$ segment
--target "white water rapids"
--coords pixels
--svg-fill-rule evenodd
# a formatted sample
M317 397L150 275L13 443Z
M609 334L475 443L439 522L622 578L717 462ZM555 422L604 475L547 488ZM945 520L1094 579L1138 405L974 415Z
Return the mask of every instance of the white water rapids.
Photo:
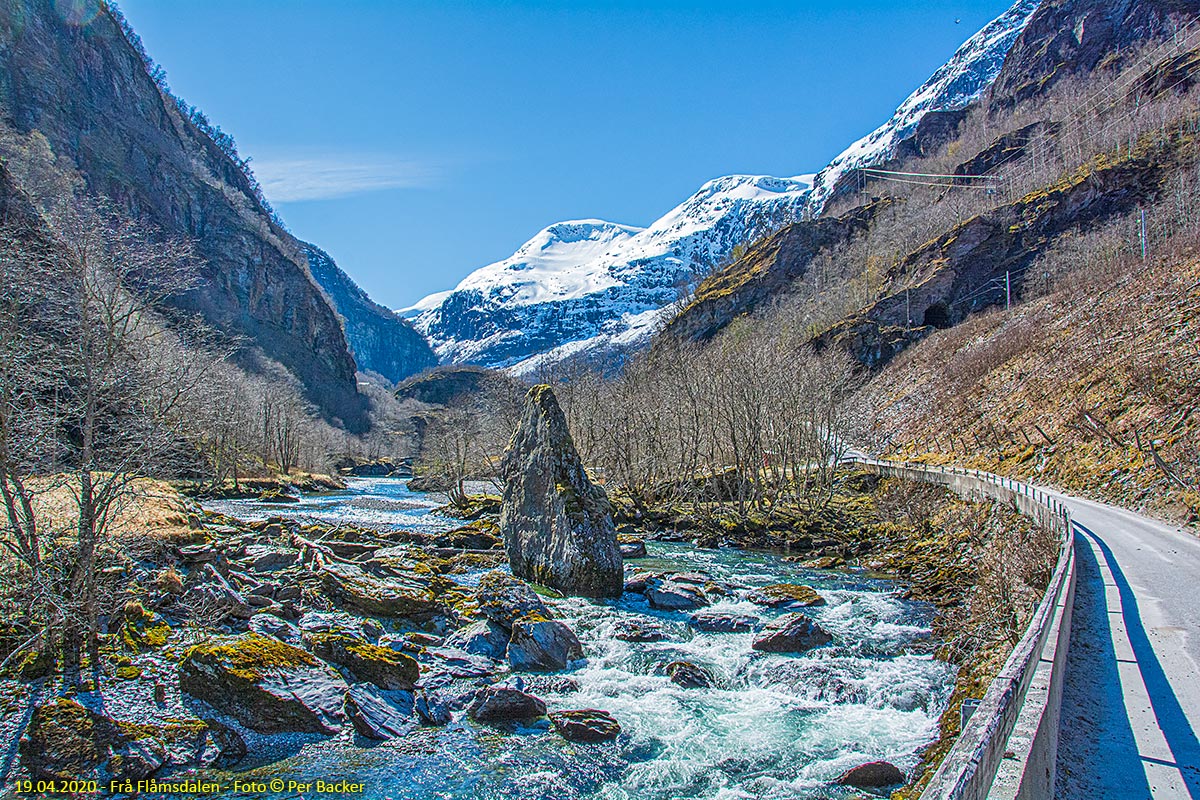
M831 784L842 771L868 761L888 760L907 772L916 765L919 751L936 737L938 719L953 685L953 669L930 655L930 606L901 599L895 583L848 571L808 571L773 554L728 550L699 550L688 546L649 542L650 558L629 562L642 569L706 572L719 582L747 588L786 581L814 586L828 601L826 606L805 609L835 640L799 656L753 652L754 633L698 633L687 624L689 613L653 611L641 595L627 594L616 602L596 603L575 598L550 601L557 615L577 633L585 648L586 662L566 674L579 688L560 692L531 688L552 710L595 708L611 713L623 728L616 743L570 744L543 724L508 733L476 724L459 711L447 728L422 728L401 740L365 747L346 738L296 742L281 761L250 770L254 775L301 775L328 780L346 776L365 783L367 798L494 800L631 800L840 798L861 794ZM350 491L283 507L234 500L208 506L247 519L275 514L384 527L443 529L454 523L428 514L436 498L411 493L398 481L372 479L353 482ZM663 665L681 659L706 668L716 677L716 689L683 689L660 672ZM625 617L654 623L669 633L665 641L638 644L612 638L613 629ZM731 596L708 609L758 616L765 622L781 613ZM479 574L451 577L472 584Z

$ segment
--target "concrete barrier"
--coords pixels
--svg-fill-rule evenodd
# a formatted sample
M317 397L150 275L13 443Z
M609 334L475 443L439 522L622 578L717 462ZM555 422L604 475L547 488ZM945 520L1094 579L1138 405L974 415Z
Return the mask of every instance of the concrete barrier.
M942 485L964 496L988 497L1008 503L1060 536L1060 555L1048 587L1025 632L923 792L921 800L1028 800L1053 797L1063 677L1068 650L1075 579L1075 562L1069 510L1046 492L1013 479L973 470L856 458L849 459L852 463L878 474Z

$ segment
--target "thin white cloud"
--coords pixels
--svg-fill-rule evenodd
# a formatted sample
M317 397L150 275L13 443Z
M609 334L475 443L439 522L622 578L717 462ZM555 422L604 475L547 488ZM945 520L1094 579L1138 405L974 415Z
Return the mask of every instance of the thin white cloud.
M437 167L417 161L351 156L315 156L313 157L254 160L253 169L268 199L273 202L292 202L335 198L379 190L428 186L438 175Z

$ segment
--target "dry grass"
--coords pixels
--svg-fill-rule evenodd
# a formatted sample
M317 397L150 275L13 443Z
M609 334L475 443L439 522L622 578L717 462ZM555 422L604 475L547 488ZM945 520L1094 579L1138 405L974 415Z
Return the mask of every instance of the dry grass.
M932 336L900 357L864 389L865 404L875 408L877 431L890 439L890 455L958 463L1056 484L1068 490L1195 525L1200 523L1200 287L1200 262L1194 258L1132 266L1101 281L1072 280L1009 313L994 311Z
M199 509L167 482L140 477L133 481L116 504L114 517L108 532L116 544L127 543L133 540L149 540L166 546L195 540L199 524ZM34 480L30 485L36 493L34 508L43 529L66 534L78 525L78 508L69 476L57 475Z

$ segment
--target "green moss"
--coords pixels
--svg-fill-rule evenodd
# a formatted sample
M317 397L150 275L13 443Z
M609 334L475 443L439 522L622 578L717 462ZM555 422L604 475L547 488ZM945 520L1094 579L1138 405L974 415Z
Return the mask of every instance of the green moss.
M136 666L129 665L118 667L114 674L118 679L125 680L135 680L141 677L143 673L142 668Z
M52 655L37 648L32 648L19 653L10 663L5 672L22 681L30 681L45 677L53 672L54 664L54 659Z
M232 641L220 644L198 644L188 650L187 657L196 660L220 662L225 665L230 675L255 683L262 678L265 671L273 669L293 669L316 666L320 663L315 657L303 650L270 637L253 634L248 634Z
M128 602L124 608L124 622L119 632L119 639L128 650L136 653L145 648L157 648L163 646L170 639L171 627L163 620L156 620L155 615L144 607L141 602L136 600Z

